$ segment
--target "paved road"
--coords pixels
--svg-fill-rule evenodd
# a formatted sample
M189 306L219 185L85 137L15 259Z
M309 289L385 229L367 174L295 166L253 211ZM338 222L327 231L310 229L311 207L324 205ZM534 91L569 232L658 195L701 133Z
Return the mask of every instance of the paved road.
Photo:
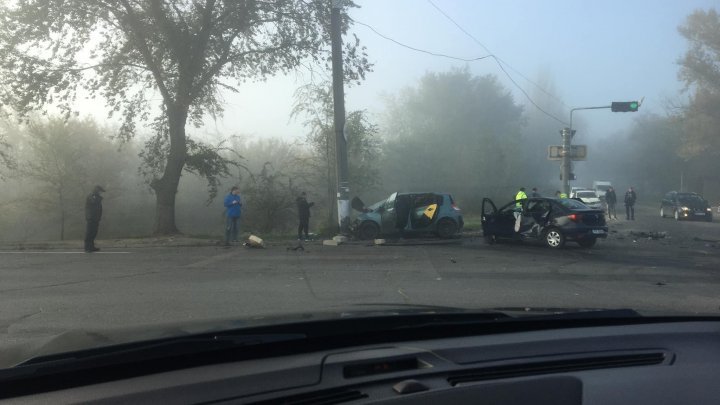
M91 329L224 318L251 318L285 312L339 311L354 308L365 310L374 308L357 304L422 304L482 308L505 307L535 307L634 308L643 310L684 311L720 314L720 223L677 222L648 215L633 222L619 221L611 223L612 237L589 250L570 244L562 251L520 243L485 244L481 238L466 238L442 245L374 246L359 243L338 247L321 246L317 241L306 244L304 251L289 250L291 242L272 244L266 249L205 247L111 248L96 254L83 254L75 250L3 251L0 255L0 347L54 336L71 329ZM667 238L655 239L635 236L639 232L667 232Z

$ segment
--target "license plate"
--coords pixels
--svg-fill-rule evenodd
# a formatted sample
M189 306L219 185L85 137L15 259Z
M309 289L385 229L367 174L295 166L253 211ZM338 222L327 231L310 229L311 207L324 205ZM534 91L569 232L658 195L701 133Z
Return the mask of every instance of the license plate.
M703 216L707 215L703 212L698 212L700 213L695 213L695 215L699 216Z
M603 234L606 232L603 230L592 230L592 233L595 234Z

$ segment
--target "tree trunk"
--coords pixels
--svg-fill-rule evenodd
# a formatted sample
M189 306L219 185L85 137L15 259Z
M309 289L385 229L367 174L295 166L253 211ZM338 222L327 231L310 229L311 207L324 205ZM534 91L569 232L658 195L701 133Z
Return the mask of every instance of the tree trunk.
M187 117L187 108L167 107L170 142L170 148L163 176L152 183L152 187L156 195L156 220L154 234L159 235L170 235L180 233L175 221L175 208L176 196L181 175L187 156L187 150L185 128Z

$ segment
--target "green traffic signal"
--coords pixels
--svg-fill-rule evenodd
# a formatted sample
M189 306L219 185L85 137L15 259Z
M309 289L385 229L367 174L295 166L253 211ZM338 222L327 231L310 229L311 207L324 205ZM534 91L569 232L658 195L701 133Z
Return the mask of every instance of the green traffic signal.
M639 102L635 101L629 102L611 102L611 112L637 112L639 107Z

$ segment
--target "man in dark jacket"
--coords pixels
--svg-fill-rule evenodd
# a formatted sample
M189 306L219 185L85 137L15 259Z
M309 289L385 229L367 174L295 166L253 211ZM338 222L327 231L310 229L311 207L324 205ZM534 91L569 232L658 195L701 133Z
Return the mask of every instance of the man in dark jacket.
M636 201L637 196L633 188L631 186L625 194L624 201L626 208L626 220L634 220L634 205Z
M305 239L308 239L309 229L310 208L315 204L312 202L308 203L305 192L302 192L300 196L296 200L297 205L298 209L299 220L298 235L298 240L303 239L303 232Z
M617 219L616 213L616 209L617 197L613 187L609 187L605 194L605 199L607 206L607 210L608 218L611 219L613 218Z
M98 232L99 225L102 215L102 201L103 197L99 193L105 191L102 186L97 185L94 188L92 193L87 196L85 204L86 232L85 234L84 247L85 252L90 253L101 250L95 247L94 242Z

